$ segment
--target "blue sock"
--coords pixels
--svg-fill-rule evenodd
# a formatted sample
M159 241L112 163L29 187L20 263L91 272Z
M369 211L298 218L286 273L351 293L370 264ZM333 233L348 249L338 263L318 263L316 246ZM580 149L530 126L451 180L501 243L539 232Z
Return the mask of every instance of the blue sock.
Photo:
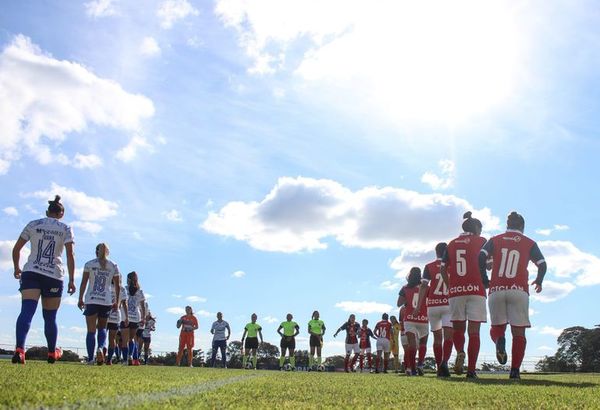
M105 346L105 344L107 336L107 330L105 329L98 329L97 331L97 335L98 349L103 349Z
M148 350L147 348L144 352L144 361L146 365L148 361Z
M133 340L129 342L128 347L129 353L132 357L132 359L135 352L135 342Z
M127 361L128 357L128 352L129 350L127 346L121 348L122 358L123 361Z
M48 350L49 354L55 352L56 345L58 333L58 327L56 321L57 310L51 310L43 309L44 327L44 331L47 342Z
M115 351L115 349L110 347L108 349L108 353L107 362L111 362L113 355ZM118 355L117 356L118 358Z
M138 346L136 342L134 342L134 346L133 357L134 359L139 360L139 351Z
M95 332L88 332L86 338L86 344L88 356L88 362L92 361L94 360L95 346Z
M27 299L23 299L22 304L21 311L16 323L16 348L24 348L27 335L31 325L31 322L36 310L38 302L37 300Z
M119 346L117 344L114 349L114 353L117 359L119 359L121 354L121 351Z

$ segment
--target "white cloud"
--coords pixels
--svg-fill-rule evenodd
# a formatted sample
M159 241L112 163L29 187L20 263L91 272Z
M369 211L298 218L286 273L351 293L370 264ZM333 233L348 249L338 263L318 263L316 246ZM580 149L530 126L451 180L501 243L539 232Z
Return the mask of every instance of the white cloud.
M76 153L76 154L72 161L72 166L79 169L84 169L86 168L91 169L96 168L102 166L103 162L101 158L95 154L83 155L85 154Z
M135 159L137 155L139 150L144 150L148 152L154 152L154 148L145 138L136 134L129 142L126 146L117 151L116 158L124 162L130 162Z
M114 6L115 0L94 0L84 4L86 9L86 13L90 16L95 18L112 16L117 14Z
M535 232L540 235L546 236L550 236L553 232L558 231L565 231L570 229L569 226L565 225L560 225L556 224L552 228L536 229Z
M95 235L102 231L102 226L99 224L94 222L82 221L74 221L69 224L74 228L80 229L93 235Z
M543 253L549 269L558 277L563 278L575 278L575 284L579 286L590 286L600 284L600 258L592 254L584 252L579 249L572 243L568 241L540 241L538 244Z
M400 188L386 187L367 187L354 192L331 180L300 177L296 178L282 177L261 202L230 202L217 212L211 212L201 226L205 231L245 241L254 248L267 251L291 252L308 251L327 248L326 238L333 237L343 245L351 247L394 249L431 249L440 238L450 238L460 232L463 212L473 210L475 216L482 220L485 230L499 230L499 220L486 208L476 210L468 201L452 195L438 194L425 194Z
M183 297L182 295L176 294L172 294L171 296L175 298L178 298L179 299Z
M528 313L529 311L529 316L532 316L538 313L540 313L531 308L529 308Z
M207 317L214 316L214 313L208 312L210 311L202 310L203 309L194 312L195 314L200 316Z
M82 334L88 333L87 332L87 328L85 327L76 326L73 326L69 327L69 330L75 333Z
M77 306L78 302L78 297L74 296L66 296L65 298L64 296L61 302L62 305L75 306Z
M386 280L380 284L380 287L383 289L392 291L397 290L400 288L400 284L396 282L391 282L393 281Z
M382 313L391 312L393 308L391 305L382 303L365 301L360 302L356 301L341 301L343 302L336 303L335 307L347 312L354 313L366 314L377 313Z
M454 186L455 174L455 165L453 161L445 159L438 162L441 172L441 177L429 171L422 175L421 182L425 183L435 190L444 190L450 188Z
M186 313L184 308L182 307L170 307L166 309L166 312L171 314L178 315L185 315Z
M196 16L200 13L186 0L167 0L162 2L156 14L161 19L161 27L165 29L170 29L174 23L189 16Z
M0 240L0 271L12 271L13 267L12 258L12 250L16 242L12 240ZM31 250L27 247L23 247L21 251L20 258L20 263L22 267L29 256Z
M24 194L23 197L31 197L46 200L53 199L56 194L61 196L61 201L65 206L65 212L68 216L72 212L79 220L90 222L103 221L117 214L118 204L114 202L98 197L90 196L83 192L61 186L53 182L49 190L42 190Z
M206 298L198 296L189 296L185 298L185 299L190 302L206 302L207 300Z
M148 57L155 57L161 55L161 49L158 44L156 40L152 37L144 37L140 45L139 49L141 54Z
M163 214L167 220L174 222L179 222L183 221L183 220L181 216L177 210L173 209L172 210L164 212L163 213Z
M8 206L10 207L7 207L3 208L3 212L7 215L12 216L18 216L19 214L19 213L16 207Z
M84 131L91 125L111 127L119 130L134 131L140 128L141 122L155 113L153 103L147 98L141 95L128 93L116 82L98 77L86 68L74 62L56 59L45 53L26 36L18 35L3 50L0 56L0 95L11 96L0 100L0 172L7 173L10 163L19 159L23 153L30 155L42 164L56 163L66 165L71 164L71 160L63 154L53 152L50 147L57 147L71 133Z
M415 248L402 250L399 256L394 259L390 264L391 268L397 271L395 277L401 279L406 278L411 268L417 266L415 267L423 268L428 263L435 259L435 252L433 246L423 247L421 249Z
M245 276L247 274L243 271L239 270L232 273L232 277L237 278L241 278Z
M565 297L571 293L577 286L567 282L563 283L556 282L548 280L544 280L542 286L542 292L538 293L532 292L531 295L532 299L545 303L552 302L559 300Z
M266 316L261 320L267 323L276 323L280 321L275 317L271 316L270 316Z
M543 345L538 347L537 350L549 352L553 352L557 349L547 346Z
M558 338L564 329L562 328L557 328L550 326L544 326L540 329L538 329L539 334L551 335Z

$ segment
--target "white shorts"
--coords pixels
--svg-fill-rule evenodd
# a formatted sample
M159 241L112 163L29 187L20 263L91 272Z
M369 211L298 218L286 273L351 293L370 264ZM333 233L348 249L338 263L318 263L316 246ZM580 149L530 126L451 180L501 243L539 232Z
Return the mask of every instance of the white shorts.
M408 345L408 339L405 333L406 332L402 333L400 337L400 341L403 347L404 346Z
M491 325L500 325L509 324L513 326L524 327L531 327L529 316L529 295L523 290L510 290L496 291L489 295L488 301L490 314Z
M483 323L487 321L487 313L485 297L478 295L465 295L463 296L458 296L449 298L449 303L451 315L451 321L464 321L466 320Z
M430 326L432 332L440 330L444 327L448 327L452 328L450 309L449 305L445 305L441 306L436 306L428 307L427 310Z
M411 333L415 335L417 339L418 340L428 335L429 331L429 328L428 323L424 323L410 322L406 321L405 324L405 333Z
M358 354L360 352L359 345L358 343L350 344L346 343L345 346L346 351L345 349L347 355L349 355L352 353Z
M361 354L370 354L371 352L371 347L367 347L369 348L362 348L361 350Z
M386 338L381 337L377 339L376 345L377 351L381 351L382 350L386 353L390 353L390 340Z

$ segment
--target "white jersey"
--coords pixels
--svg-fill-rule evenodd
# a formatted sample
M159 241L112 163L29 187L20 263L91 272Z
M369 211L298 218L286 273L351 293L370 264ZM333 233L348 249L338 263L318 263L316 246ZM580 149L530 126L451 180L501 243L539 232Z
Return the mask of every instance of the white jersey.
M128 295L128 310L129 322L137 323L141 321L141 304L145 301L145 297L141 288L133 295Z
M211 329L212 330L214 331L214 335L213 340L216 341L226 340L225 330L229 327L229 323L223 320L221 322L217 321L213 322Z
M149 320L145 322L145 325L142 336L144 338L150 338L151 336L151 332L155 330L155 326L156 322L154 319L149 319Z
M23 269L23 271L33 272L56 279L62 280L64 275L62 256L64 245L74 241L73 233L71 227L54 218L44 218L31 221L24 229L20 236L23 239L31 242L31 251L28 260Z
M124 320L126 316L126 312L122 306L122 301L126 301L128 297L126 287L120 286L120 292L118 306L119 306L117 310L111 311L108 321L110 323L119 323ZM113 303L115 303L116 297L116 293L114 290L114 286L112 286L111 297Z
M118 266L113 262L109 260L106 260L105 267L103 268L99 259L94 259L86 263L84 267L84 272L88 272L89 276L89 281L85 296L84 304L113 305L113 286L112 281L115 276L120 276Z

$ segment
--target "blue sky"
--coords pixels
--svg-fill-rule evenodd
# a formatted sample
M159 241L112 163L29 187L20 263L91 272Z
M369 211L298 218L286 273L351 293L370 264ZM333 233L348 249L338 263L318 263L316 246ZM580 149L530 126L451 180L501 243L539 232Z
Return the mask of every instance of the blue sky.
M508 212L516 209L526 217L526 233L539 242L550 266L543 294L531 301L533 329L529 332L528 357L554 353L559 330L572 325L592 326L599 322L595 297L600 280L597 229L599 126L600 15L592 2L531 1L515 5L508 2L383 2L367 7L361 2L252 1L130 0L98 0L86 2L4 1L0 15L0 174L0 274L0 343L14 344L13 327L20 306L9 252L25 223L44 214L46 200L58 193L65 199L66 221L74 226L78 268L91 258L97 242L109 243L112 259L126 272L136 269L158 323L153 345L157 351L176 349L175 315L188 303L199 313L201 347L210 346L207 331L216 311L222 311L238 338L251 313L258 313L266 340L277 344L276 326L291 311L303 328L316 308L332 331L352 312L374 323L383 311L395 312L396 293L410 267L430 261L435 243L458 235L463 211L470 210L483 221L486 235L501 232ZM84 321L72 298L66 298L60 313L60 345L83 346ZM342 340L333 340L329 332L324 355L342 353ZM43 342L42 318L36 317L29 343ZM483 355L494 349L484 336ZM305 332L299 346L307 347Z

